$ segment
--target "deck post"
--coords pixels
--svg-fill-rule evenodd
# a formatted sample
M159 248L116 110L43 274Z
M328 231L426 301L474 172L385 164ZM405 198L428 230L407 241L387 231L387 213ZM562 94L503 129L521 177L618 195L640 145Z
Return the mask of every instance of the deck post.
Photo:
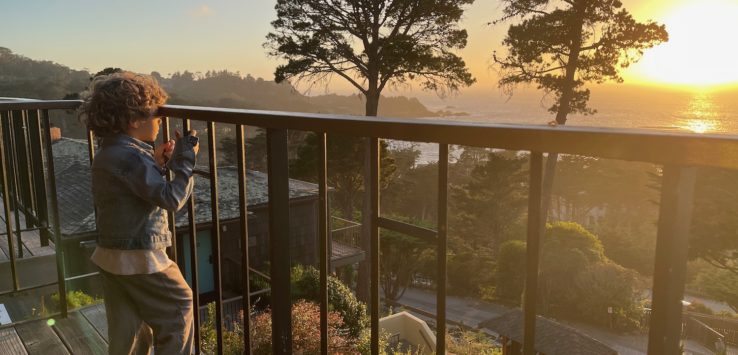
M664 165L655 257L655 264L653 281L652 307L649 336L648 354L675 354L679 353L682 325L682 301L684 293L689 236L692 214L694 189L696 178L696 168Z
M291 265L289 227L289 193L287 129L267 129L267 136L268 180L269 240L272 300L272 339L273 353L277 355L292 354L291 301L290 271Z

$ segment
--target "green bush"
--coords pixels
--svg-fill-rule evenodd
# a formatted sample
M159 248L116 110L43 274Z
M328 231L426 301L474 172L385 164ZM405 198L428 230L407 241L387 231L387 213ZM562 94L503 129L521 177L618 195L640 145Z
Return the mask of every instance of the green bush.
M591 266L576 275L572 294L568 303L578 317L592 323L607 326L613 321L612 326L617 329L628 330L637 328L642 314L643 305L640 298L642 288L640 284L638 273L633 270L624 268L612 262L602 262ZM613 312L612 317L607 310L611 307Z
M547 226L541 255L540 274L540 290L542 309L542 313L554 313L567 314L574 313L570 306L569 301L572 297L575 277L581 271L586 269L590 266L605 260L603 248L601 242L591 233L578 224L571 222L555 222Z
M329 310L338 312L341 316L348 332L351 337L357 337L361 336L362 332L369 324L366 307L364 304L358 301L352 291L336 277L329 275L328 280L328 298ZM302 299L314 302L319 303L320 291L320 272L311 266L297 266L292 269L291 281L292 283L292 296L293 302Z
M497 298L509 301L519 302L524 288L525 278L526 254L526 242L518 240L512 240L504 243L500 246L496 270L496 282L495 295Z
M448 353L457 354L499 355L502 355L502 349L494 344L488 335L481 332L471 331L464 331L460 330L453 332L449 332L446 337L447 341L447 349Z
M103 300L99 298L95 298L79 290L75 290L73 291L68 291L67 294L66 301L68 309L74 309L93 304L103 303ZM57 309L60 305L60 298L58 292L51 295L52 302Z

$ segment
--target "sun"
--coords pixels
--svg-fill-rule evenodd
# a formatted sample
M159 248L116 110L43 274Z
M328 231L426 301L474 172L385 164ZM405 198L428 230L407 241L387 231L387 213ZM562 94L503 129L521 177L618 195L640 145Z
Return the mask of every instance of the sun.
M633 67L632 74L636 75L636 81L647 83L697 87L710 87L738 83L738 0L694 0L680 3L662 16L657 16L657 22L665 24L670 37L668 42L646 51L641 61Z

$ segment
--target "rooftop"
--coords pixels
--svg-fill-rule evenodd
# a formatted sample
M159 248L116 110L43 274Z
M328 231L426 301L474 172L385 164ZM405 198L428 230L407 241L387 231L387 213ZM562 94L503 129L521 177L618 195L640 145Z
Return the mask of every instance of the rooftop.
M597 340L581 333L573 328L540 316L536 316L535 337L535 349L539 352L549 355L614 355L618 352ZM523 340L523 312L518 309L481 323L480 327L488 329L521 344Z
M52 145L54 157L58 201L60 206L65 206L59 210L63 235L70 235L95 231L95 220L91 188L91 182L87 142L82 140L62 138ZM238 186L238 173L236 168L231 166L218 167L219 213L221 220L235 219L240 217ZM248 206L252 207L264 205L268 202L268 175L258 171L248 170L246 174ZM196 223L206 223L212 220L211 212L210 183L207 177L195 176L195 189ZM317 196L319 187L315 184L290 178L290 198L294 199ZM177 215L177 226L187 226L186 209L181 209Z

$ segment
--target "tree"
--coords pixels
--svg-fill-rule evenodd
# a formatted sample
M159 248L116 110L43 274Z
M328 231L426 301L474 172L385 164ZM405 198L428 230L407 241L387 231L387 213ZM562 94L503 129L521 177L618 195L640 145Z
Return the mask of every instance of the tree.
M382 91L389 85L401 85L411 81L419 81L423 88L437 92L454 91L463 86L470 86L474 81L463 60L451 51L464 48L467 42L467 32L457 27L466 6L474 0L430 0L424 1L402 0L304 0L300 1L278 0L276 5L277 19L272 22L274 32L268 33L266 45L271 55L287 60L287 64L279 65L275 72L275 81L310 79L314 82L326 81L335 75L344 79L364 95L365 103L365 115L376 116ZM365 195L362 211L362 247L369 250L370 196ZM359 270L358 293L362 299L368 299L368 267L366 262L361 262ZM369 194L370 158L369 140L365 139L364 144L364 163L362 177L365 194ZM361 145L361 140L355 140L355 145Z
M418 238L396 232L383 230L381 235L380 252L380 281L386 301L396 301L402 298L414 275L428 259L434 259L428 254L431 250L428 242Z
M455 91L461 86L468 86L475 82L462 59L450 51L465 48L467 41L467 32L457 27L465 6L471 4L474 0L431 0L427 1L393 0L364 1L360 0L306 0L300 1L278 0L276 5L277 19L272 22L275 31L268 34L266 45L271 55L287 60L287 64L278 66L275 72L275 81L309 79L317 81L337 75L347 81L364 95L366 102L366 116L376 116L380 95L387 85L401 84L414 80L419 80L425 89Z
M738 172L724 169L708 168L699 168L695 186L694 205L690 241L690 257L703 259L714 266L731 271L738 276L738 221L735 216L738 212L738 187L735 182L738 177Z
M553 185L550 216L559 220L566 220L582 224L597 234L605 248L605 255L622 266L635 269L646 276L653 272L653 260L655 245L655 227L658 216L658 190L653 187L658 168L652 164L578 156L562 156L557 163L556 174L557 178Z
M364 153L361 146L356 144L356 139L352 137L336 135L332 135L327 138L328 174L327 178L329 186L335 189L332 193L333 199L337 208L346 219L354 220L355 205L360 204L361 193L364 189L362 171ZM295 178L313 182L317 182L318 150L318 136L313 133L308 133L305 137L303 144L296 146L296 159L290 161L290 175ZM380 145L382 166L380 180L381 188L386 187L395 170L394 160L388 149L387 143L383 141Z
M708 272L703 272L698 276L697 283L702 290L711 297L719 301L725 302L732 308L734 312L738 312L738 275L728 270L721 269L719 270L708 270Z
M505 240L510 239L525 210L527 203L526 179L524 167L527 158L508 153L486 153L485 162L472 169L467 183L461 186L454 186L451 190L456 212L454 216L455 221L453 230L470 243L474 249L485 246L495 249Z
M564 125L569 114L593 114L597 112L587 106L591 91L584 86L588 83L623 82L619 70L640 59L643 51L668 40L668 34L664 26L653 22L639 23L623 8L620 0L503 0L503 17L494 23L516 18L520 19L520 23L510 26L503 44L507 51L504 55L493 54L493 60L503 73L498 84L510 94L518 84L532 83L545 92L554 96L554 102L548 111L556 114L555 124ZM551 191L558 154L552 153L548 156L543 193L543 212L546 217L549 209Z

